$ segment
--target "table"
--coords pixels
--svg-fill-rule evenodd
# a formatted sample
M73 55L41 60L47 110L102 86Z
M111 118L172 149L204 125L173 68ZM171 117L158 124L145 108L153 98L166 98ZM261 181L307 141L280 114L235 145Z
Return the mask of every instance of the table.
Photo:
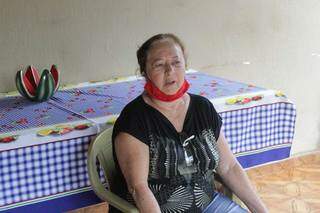
M0 211L21 212L31 211L36 212L60 212L74 209L100 202L91 190L86 167L87 150L90 142L97 134L110 126L114 121L124 106L142 92L145 80L138 77L133 76L113 79L101 82L89 82L62 88L48 101L40 103L31 102L20 96L8 96L0 98L0 152ZM223 130L232 150L243 167L247 168L284 159L289 157L294 134L296 112L295 105L283 94L276 91L217 77L193 70L189 70L185 76L191 86L188 92L201 95L210 99L223 119Z

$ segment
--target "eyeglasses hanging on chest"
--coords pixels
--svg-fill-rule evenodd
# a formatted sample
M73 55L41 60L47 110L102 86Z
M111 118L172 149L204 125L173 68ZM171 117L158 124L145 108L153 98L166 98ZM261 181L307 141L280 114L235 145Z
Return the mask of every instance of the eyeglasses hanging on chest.
M189 137L182 142L182 144L184 151L184 156L186 163L187 166L192 166L194 159L191 151L190 144L191 140L195 138L195 136L193 135Z

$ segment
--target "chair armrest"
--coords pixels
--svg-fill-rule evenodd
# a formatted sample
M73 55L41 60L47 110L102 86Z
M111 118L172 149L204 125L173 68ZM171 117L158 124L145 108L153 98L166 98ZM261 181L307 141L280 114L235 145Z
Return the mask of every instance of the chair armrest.
M108 202L108 204L109 204L125 213L137 213L139 212L137 208L133 205L127 201L118 196L109 190L107 190L105 186L102 184L96 167L95 160L92 155L89 154L88 159L88 163L87 161L89 176L90 182L94 191L100 199L101 199Z
M123 212L128 213L137 213L139 212L137 208L133 205L127 201L118 196L110 191L105 190L104 192L97 193L100 198L107 201L108 203L109 204Z

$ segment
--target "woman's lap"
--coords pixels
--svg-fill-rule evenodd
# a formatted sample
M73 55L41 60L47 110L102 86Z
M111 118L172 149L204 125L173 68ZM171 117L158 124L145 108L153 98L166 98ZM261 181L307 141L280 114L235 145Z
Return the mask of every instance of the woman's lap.
M204 213L247 213L247 211L233 201L227 197L219 193L216 193L214 196L213 200L206 208L203 212Z

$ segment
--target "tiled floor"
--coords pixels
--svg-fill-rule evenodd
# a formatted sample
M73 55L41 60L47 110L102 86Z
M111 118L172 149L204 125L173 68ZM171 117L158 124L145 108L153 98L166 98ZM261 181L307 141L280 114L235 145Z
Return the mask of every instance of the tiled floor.
M282 162L248 170L247 172L250 178L256 187L261 197L266 204L270 212L271 213L298 213L320 212L320 152L314 152L314 153L290 159Z
M104 202L94 205L78 209L71 211L67 212L70 213L107 213L109 208L108 209L108 204L105 202Z

